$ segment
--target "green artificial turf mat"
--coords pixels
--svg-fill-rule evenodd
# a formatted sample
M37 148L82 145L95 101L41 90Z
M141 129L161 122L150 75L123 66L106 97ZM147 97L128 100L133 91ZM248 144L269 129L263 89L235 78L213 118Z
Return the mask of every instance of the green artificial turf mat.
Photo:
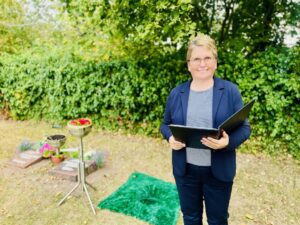
M128 180L113 193L108 197L99 203L98 207L101 209L107 209L116 212L135 217L154 225L175 225L178 219L179 207L179 202L177 190L175 185L142 173L136 172L131 174Z

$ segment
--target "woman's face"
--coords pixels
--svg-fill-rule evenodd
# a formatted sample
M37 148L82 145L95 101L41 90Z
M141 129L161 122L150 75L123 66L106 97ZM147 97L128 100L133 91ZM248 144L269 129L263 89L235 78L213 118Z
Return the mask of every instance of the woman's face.
M188 69L191 74L193 78L193 80L207 80L212 78L217 67L217 61L213 54L210 50L203 46L197 46L192 49L190 60L189 58L188 63Z

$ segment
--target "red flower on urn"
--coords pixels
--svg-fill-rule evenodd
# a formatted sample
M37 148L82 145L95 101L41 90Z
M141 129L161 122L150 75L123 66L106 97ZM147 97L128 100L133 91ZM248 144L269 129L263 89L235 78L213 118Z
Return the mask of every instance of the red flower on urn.
M80 119L71 120L70 123L71 125L78 126L90 125L92 123L90 119L84 118L78 118Z

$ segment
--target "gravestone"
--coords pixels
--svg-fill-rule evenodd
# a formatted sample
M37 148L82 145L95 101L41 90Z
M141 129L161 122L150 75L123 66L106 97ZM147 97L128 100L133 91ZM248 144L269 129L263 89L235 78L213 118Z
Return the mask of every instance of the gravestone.
M50 174L65 179L76 182L78 179L78 159L75 159L71 158L64 161L57 166L50 170L49 171ZM93 160L88 160L90 161L85 161L85 171L86 175L88 175L93 172L97 170L97 166L95 161Z
M42 160L42 155L38 152L33 150L29 150L27 151L21 152L16 154L13 159L7 162L11 165L16 166L22 168L26 168Z

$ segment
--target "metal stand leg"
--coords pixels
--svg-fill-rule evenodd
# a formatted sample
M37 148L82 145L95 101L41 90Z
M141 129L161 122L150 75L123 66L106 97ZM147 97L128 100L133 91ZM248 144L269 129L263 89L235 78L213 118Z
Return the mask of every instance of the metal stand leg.
M61 205L74 190L81 184L82 186L82 191L84 191L85 192L92 210L95 215L96 215L96 213L91 200L87 189L86 184L93 188L95 190L97 189L93 187L93 186L86 182L85 169L85 164L83 154L83 147L82 136L80 139L81 145L80 150L80 154L78 166L78 181L77 183L71 190L58 204L59 205Z
M92 210L95 215L96 215L96 213L91 200L86 186L84 182L83 185L83 186L87 197Z
M94 190L96 191L97 189L89 183L86 181L85 183Z
M58 203L58 207L59 206L66 200L69 195L71 195L71 194L80 184L80 182L78 182L66 196Z

